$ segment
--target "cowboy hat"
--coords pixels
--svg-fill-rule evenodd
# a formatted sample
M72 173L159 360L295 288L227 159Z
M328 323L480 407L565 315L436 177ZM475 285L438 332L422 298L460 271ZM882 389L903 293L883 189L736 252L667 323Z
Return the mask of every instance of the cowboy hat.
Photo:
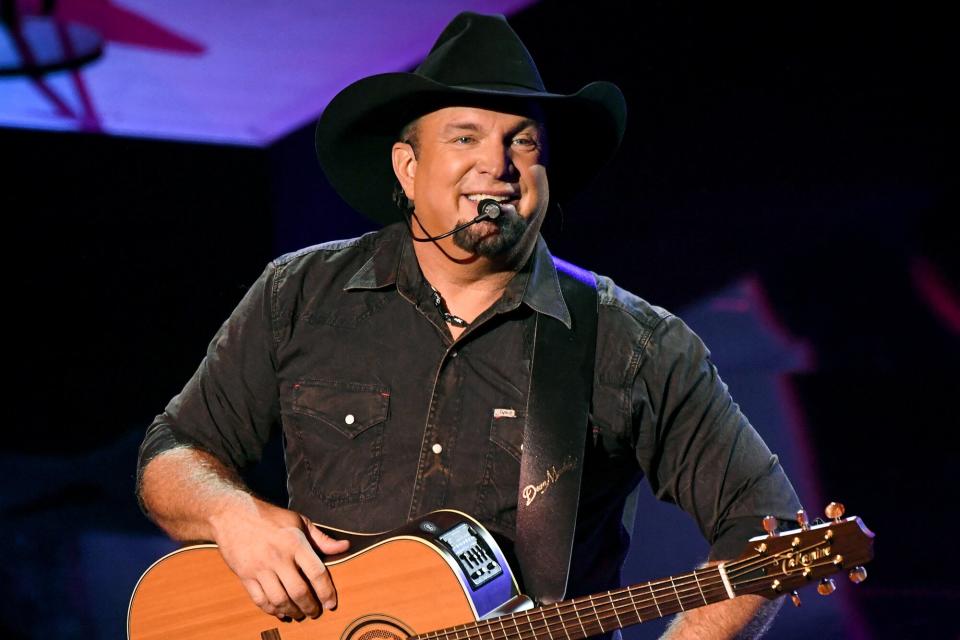
M570 95L547 93L532 57L504 17L464 12L455 17L446 27L424 61L411 73L388 73L371 76L352 83L335 96L321 116L316 129L315 142L320 163L331 185L350 206L385 225L402 219L402 213L391 197L396 181L389 152L405 125L422 115L447 106L476 106L504 112L527 113L534 104L545 124L551 152L547 165L553 195L558 198L568 197L584 186L617 150L625 128L626 108L622 92L611 82L595 82Z

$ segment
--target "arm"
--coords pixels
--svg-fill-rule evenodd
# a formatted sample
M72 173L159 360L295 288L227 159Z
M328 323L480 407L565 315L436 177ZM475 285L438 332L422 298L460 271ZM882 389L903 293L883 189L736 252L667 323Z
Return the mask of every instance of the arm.
M710 560L735 557L749 538L762 533L762 517L772 514L785 521L799 509L798 500L775 455L773 455L733 401L710 360L709 353L698 337L676 318L668 317L654 330L638 370L634 392L637 457L658 497L679 505L693 517L711 547ZM756 596L745 596L680 614L668 630L666 638L708 638L757 637L770 625L781 604Z
M297 619L320 616L321 606L332 610L337 602L335 589L319 554L341 553L348 548L348 542L334 540L314 526L302 515L267 503L250 494L231 470L207 452L182 447L168 450L152 459L144 469L141 482L141 498L152 519L172 537L179 540L211 540L217 543L224 561L238 576L253 601L268 614Z
M678 614L671 622L663 636L663 640L715 640L734 638L747 640L761 637L771 625L776 614L783 603L782 599L770 600L754 595L746 595Z
M254 602L269 614L299 619L320 614L320 603L329 608L336 605L336 594L329 576L318 554L343 552L347 545L327 537L301 515L269 504L251 495L234 470L259 459L262 448L280 415L273 339L274 313L270 296L276 272L270 264L214 337L198 370L147 431L138 462L138 495L147 514L174 538L181 540L210 540L216 542L227 565L236 573Z

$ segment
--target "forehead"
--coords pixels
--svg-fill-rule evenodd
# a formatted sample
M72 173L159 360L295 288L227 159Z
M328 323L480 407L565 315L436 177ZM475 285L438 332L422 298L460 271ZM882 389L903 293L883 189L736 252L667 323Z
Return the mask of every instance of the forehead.
M541 122L531 113L516 113L475 107L459 106L442 108L419 117L419 123L421 130L436 131L461 128L483 130L503 129L509 131L514 131L527 128L542 128Z

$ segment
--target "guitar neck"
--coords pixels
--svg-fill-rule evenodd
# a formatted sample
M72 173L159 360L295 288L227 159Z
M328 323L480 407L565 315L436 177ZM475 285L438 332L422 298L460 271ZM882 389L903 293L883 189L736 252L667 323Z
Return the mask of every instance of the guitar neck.
M516 638L543 640L578 640L728 599L729 594L719 567L709 567L686 574L634 585L600 594L585 596L499 617L417 635L417 640L502 640Z

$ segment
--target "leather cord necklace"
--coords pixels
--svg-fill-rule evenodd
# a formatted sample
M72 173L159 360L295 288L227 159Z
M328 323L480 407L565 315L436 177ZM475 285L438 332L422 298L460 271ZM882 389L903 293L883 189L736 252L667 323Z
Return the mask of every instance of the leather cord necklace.
M432 292L434 303L437 309L447 323L462 328L469 326L469 323L458 316L450 313L444 300L440 293L431 285L430 285Z

